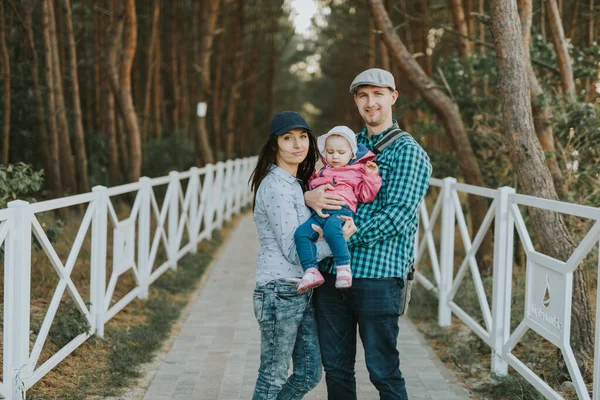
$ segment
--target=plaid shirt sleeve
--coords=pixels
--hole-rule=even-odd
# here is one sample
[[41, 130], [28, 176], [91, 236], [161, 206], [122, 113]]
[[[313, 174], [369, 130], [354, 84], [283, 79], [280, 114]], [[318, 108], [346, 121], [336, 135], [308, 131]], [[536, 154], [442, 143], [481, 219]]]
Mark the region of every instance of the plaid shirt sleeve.
[[371, 247], [378, 241], [384, 241], [392, 237], [402, 235], [409, 226], [408, 222], [413, 219], [428, 188], [432, 168], [428, 157], [421, 147], [413, 143], [409, 143], [396, 149], [397, 153], [395, 157], [397, 164], [392, 173], [388, 178], [386, 184], [389, 188], [387, 201], [376, 215], [358, 227], [358, 232], [349, 239], [348, 247], [360, 246]]

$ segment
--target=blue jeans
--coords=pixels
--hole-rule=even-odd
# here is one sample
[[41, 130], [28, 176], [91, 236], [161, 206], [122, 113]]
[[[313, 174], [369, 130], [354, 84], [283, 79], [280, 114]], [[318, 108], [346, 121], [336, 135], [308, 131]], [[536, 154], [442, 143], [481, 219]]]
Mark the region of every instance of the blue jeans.
[[337, 216], [343, 216], [354, 217], [354, 214], [348, 206], [344, 206], [339, 210], [326, 210], [330, 217], [324, 218], [320, 217], [316, 212], [313, 212], [311, 218], [297, 228], [294, 235], [296, 247], [301, 265], [304, 271], [313, 267], [317, 267], [317, 255], [315, 242], [320, 235], [310, 226], [313, 224], [320, 226], [323, 230], [323, 236], [330, 247], [336, 264], [338, 266], [350, 264], [350, 255], [342, 229], [344, 221]]
[[[281, 280], [271, 282], [262, 286], [257, 285], [254, 291], [254, 310], [261, 332], [261, 358], [259, 372], [252, 400], [289, 400], [302, 399], [305, 394], [317, 386], [321, 379], [322, 371], [315, 316], [312, 300], [312, 290], [298, 295], [295, 283]], [[293, 373], [288, 378], [289, 362], [293, 360]]]
[[380, 399], [391, 400], [408, 400], [405, 381], [400, 370], [399, 352], [396, 347], [399, 330], [399, 320], [402, 291], [400, 278], [371, 279], [355, 278], [351, 289], [335, 289], [335, 274], [323, 273], [326, 282], [315, 291], [315, 304], [323, 364], [325, 368], [328, 400], [356, 400], [355, 360], [357, 337], [357, 326], [365, 351], [366, 365], [369, 372], [369, 378], [380, 394]]

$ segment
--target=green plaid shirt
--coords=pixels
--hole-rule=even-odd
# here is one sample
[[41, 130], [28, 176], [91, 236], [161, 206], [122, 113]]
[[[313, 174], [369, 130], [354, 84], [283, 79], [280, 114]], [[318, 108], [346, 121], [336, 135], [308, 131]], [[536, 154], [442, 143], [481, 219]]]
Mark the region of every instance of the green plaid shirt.
[[[373, 203], [359, 203], [354, 220], [359, 230], [348, 240], [351, 256], [351, 267], [354, 278], [383, 278], [396, 277], [405, 278], [414, 257], [414, 242], [418, 224], [418, 212], [420, 204], [428, 189], [432, 169], [428, 155], [418, 143], [408, 134], [397, 139], [375, 158], [383, 184]], [[374, 145], [391, 127], [369, 139], [365, 128], [357, 136], [357, 142], [363, 144], [372, 152]], [[331, 257], [320, 262], [320, 269], [334, 274], [334, 263]]]

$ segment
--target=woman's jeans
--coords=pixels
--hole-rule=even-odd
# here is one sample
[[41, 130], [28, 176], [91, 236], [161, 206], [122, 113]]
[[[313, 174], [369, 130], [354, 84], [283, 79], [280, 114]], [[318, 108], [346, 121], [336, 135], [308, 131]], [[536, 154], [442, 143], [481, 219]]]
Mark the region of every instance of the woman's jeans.
[[297, 228], [294, 235], [296, 247], [301, 265], [304, 271], [313, 267], [317, 267], [317, 255], [315, 242], [320, 235], [310, 226], [313, 224], [320, 226], [323, 231], [323, 236], [330, 248], [337, 266], [350, 265], [350, 255], [342, 229], [345, 222], [337, 216], [343, 216], [354, 217], [354, 214], [348, 206], [344, 206], [339, 210], [326, 210], [330, 217], [324, 218], [320, 217], [316, 212], [313, 212], [311, 218]]
[[382, 400], [408, 400], [405, 381], [400, 370], [399, 353], [396, 347], [399, 330], [399, 321], [402, 290], [400, 278], [369, 279], [354, 279], [351, 289], [335, 289], [335, 274], [323, 273], [326, 282], [315, 291], [315, 303], [323, 365], [325, 370], [328, 395], [328, 400], [356, 400], [355, 362], [357, 338], [357, 326], [364, 347], [366, 364], [371, 381], [378, 391]]
[[[322, 375], [322, 369], [312, 295], [312, 290], [298, 295], [295, 282], [279, 280], [261, 286], [257, 285], [254, 291], [254, 310], [261, 332], [261, 359], [259, 373], [254, 391], [253, 400], [267, 400], [274, 399], [283, 400], [302, 399], [305, 394], [318, 385]], [[293, 360], [293, 373], [288, 378], [289, 362]]]

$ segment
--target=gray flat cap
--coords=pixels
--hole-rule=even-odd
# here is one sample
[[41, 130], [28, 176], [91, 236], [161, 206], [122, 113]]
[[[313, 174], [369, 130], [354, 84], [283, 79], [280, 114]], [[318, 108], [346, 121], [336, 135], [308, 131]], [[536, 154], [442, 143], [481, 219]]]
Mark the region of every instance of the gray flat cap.
[[392, 74], [388, 71], [381, 69], [377, 68], [373, 68], [364, 71], [359, 74], [353, 81], [349, 89], [350, 93], [355, 94], [359, 86], [366, 85], [382, 87], [388, 87], [392, 89], [392, 90], [396, 90], [394, 78]]

